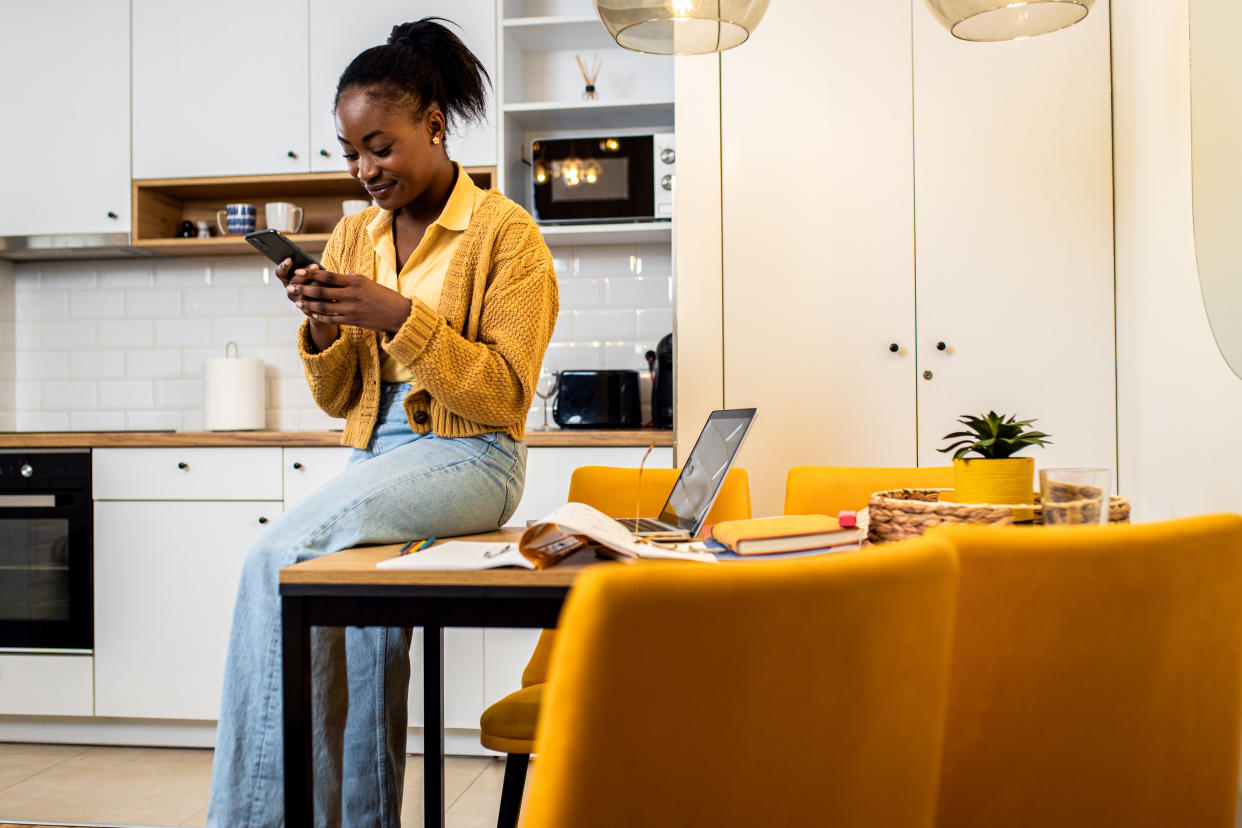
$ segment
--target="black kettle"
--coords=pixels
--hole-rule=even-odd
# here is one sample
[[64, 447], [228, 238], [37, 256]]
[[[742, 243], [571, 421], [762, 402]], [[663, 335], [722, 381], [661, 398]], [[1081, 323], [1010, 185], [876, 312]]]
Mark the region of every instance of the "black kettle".
[[673, 336], [669, 333], [659, 341], [655, 354], [655, 371], [651, 396], [652, 418], [653, 425], [657, 428], [672, 428], [673, 424]]

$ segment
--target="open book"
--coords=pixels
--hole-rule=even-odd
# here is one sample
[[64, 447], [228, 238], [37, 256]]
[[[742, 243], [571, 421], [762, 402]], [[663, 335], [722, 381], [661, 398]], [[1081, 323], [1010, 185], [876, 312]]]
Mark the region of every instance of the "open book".
[[599, 554], [624, 561], [633, 561], [641, 558], [683, 560], [717, 563], [711, 552], [694, 552], [668, 545], [638, 540], [615, 520], [586, 504], [571, 502], [559, 507], [525, 530], [518, 543], [454, 541], [437, 544], [420, 551], [379, 562], [376, 568], [395, 569], [437, 569], [470, 570], [512, 566], [541, 569], [551, 566], [573, 553], [591, 547]]

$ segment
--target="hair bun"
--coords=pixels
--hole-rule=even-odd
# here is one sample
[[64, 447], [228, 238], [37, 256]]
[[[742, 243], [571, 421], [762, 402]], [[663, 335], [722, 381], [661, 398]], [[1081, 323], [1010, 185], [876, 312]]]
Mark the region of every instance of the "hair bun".
[[428, 17], [415, 21], [402, 23], [394, 26], [387, 41], [388, 45], [399, 45], [418, 50], [423, 49], [443, 34], [451, 34], [448, 29], [436, 22], [443, 18]]

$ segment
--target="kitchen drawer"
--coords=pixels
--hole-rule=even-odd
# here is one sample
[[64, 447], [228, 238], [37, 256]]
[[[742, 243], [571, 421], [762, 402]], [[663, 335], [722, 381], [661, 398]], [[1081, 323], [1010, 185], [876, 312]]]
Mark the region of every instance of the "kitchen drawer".
[[344, 469], [353, 449], [346, 447], [302, 447], [283, 449], [284, 502], [286, 510], [310, 493], [336, 476]]
[[0, 715], [34, 715], [93, 716], [93, 658], [87, 655], [9, 654], [0, 653]]
[[93, 453], [93, 495], [95, 500], [279, 500], [283, 498], [281, 469], [282, 449], [278, 447], [256, 448], [209, 448], [95, 449]]

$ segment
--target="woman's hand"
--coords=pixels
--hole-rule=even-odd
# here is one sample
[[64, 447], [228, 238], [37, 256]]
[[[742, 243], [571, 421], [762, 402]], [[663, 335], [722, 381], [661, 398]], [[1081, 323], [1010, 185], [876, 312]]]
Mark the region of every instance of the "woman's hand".
[[296, 305], [314, 322], [337, 325], [346, 324], [379, 332], [396, 333], [408, 318], [412, 307], [411, 300], [392, 290], [356, 273], [338, 274], [312, 267], [295, 271], [286, 288]]
[[[292, 260], [288, 257], [278, 264], [275, 273], [286, 290], [286, 297], [301, 309], [300, 294], [291, 288], [291, 285], [302, 285], [312, 283], [319, 270], [318, 265], [312, 265], [307, 269], [292, 270]], [[309, 317], [309, 331], [317, 352], [323, 352], [339, 337], [339, 326], [334, 323], [317, 320], [303, 309], [303, 313]]]

